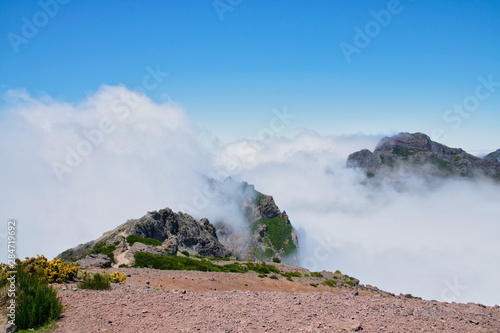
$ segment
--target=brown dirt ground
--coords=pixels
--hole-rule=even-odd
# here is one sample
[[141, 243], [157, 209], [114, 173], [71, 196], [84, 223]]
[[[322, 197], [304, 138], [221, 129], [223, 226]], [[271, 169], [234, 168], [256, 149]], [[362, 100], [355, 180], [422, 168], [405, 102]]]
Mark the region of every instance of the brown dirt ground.
[[[278, 280], [260, 278], [252, 272], [246, 274], [184, 271], [161, 271], [150, 269], [126, 269], [120, 269], [129, 276], [124, 284], [114, 284], [111, 291], [72, 290], [77, 284], [69, 284], [59, 292], [66, 310], [57, 323], [59, 327], [55, 332], [264, 332], [336, 332], [353, 331], [376, 332], [500, 332], [500, 307], [484, 307], [478, 304], [461, 304], [411, 299], [400, 296], [394, 296], [361, 287], [357, 288], [333, 288], [320, 285], [316, 288], [309, 285], [324, 280], [319, 278], [295, 278], [293, 283], [280, 276]], [[109, 273], [117, 270], [109, 268]]]

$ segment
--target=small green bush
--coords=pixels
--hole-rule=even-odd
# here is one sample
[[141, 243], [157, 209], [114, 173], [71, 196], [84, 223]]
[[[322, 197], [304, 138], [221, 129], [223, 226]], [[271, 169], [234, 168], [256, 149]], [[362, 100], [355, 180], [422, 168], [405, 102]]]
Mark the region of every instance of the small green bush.
[[148, 238], [137, 235], [129, 235], [126, 239], [127, 243], [131, 246], [136, 242], [142, 243], [146, 245], [157, 246], [163, 245], [162, 244], [162, 242], [158, 240], [152, 238]]
[[299, 272], [289, 272], [285, 273], [281, 273], [282, 276], [286, 277], [288, 281], [292, 281], [293, 282], [292, 276], [293, 277], [302, 277], [302, 274]]
[[273, 260], [274, 263], [281, 263], [281, 259], [277, 257], [274, 257]]
[[187, 257], [190, 257], [190, 255], [188, 251], [184, 250], [185, 251], [181, 251], [180, 253]]
[[270, 279], [273, 279], [278, 280], [278, 277], [276, 275], [272, 275], [271, 277], [270, 275]]
[[267, 276], [264, 274], [259, 274], [258, 277], [260, 278], [264, 278]]
[[311, 286], [317, 288], [318, 285], [316, 284], [310, 283]]
[[321, 274], [323, 273], [317, 272], [311, 272], [311, 277], [317, 277], [322, 278], [325, 277]]
[[273, 273], [278, 274], [282, 273], [280, 271], [276, 266], [272, 265], [268, 265], [264, 262], [260, 263], [262, 264], [258, 264], [248, 263], [246, 264], [248, 269], [249, 270], [257, 272], [257, 273], [266, 274]]
[[335, 287], [337, 286], [337, 282], [332, 280], [325, 280], [322, 284], [326, 286]]
[[57, 319], [62, 312], [63, 308], [61, 299], [57, 297], [57, 291], [52, 287], [48, 285], [46, 281], [35, 274], [28, 275], [19, 264], [16, 270], [16, 281], [18, 293], [16, 303], [16, 309], [15, 326], [19, 329], [37, 328], [44, 325], [49, 322]]
[[97, 274], [89, 275], [85, 275], [84, 278], [84, 282], [80, 284], [80, 288], [84, 289], [99, 290], [110, 290], [111, 288], [109, 277], [109, 276], [103, 274], [95, 273]]
[[333, 273], [336, 274], [342, 274], [340, 270], [337, 270]]

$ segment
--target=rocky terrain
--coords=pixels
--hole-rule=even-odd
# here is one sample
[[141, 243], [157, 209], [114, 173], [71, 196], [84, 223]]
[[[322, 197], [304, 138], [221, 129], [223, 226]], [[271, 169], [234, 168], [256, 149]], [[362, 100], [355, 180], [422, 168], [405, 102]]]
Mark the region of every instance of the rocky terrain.
[[451, 148], [433, 141], [427, 135], [420, 133], [399, 133], [398, 135], [383, 138], [373, 152], [366, 149], [350, 154], [347, 160], [347, 166], [365, 169], [368, 179], [379, 175], [389, 176], [396, 170], [406, 170], [412, 174], [424, 177], [489, 177], [500, 181], [500, 163], [496, 157], [498, 152], [493, 153], [484, 158], [480, 158], [472, 155], [459, 148]]
[[[58, 286], [65, 308], [62, 318], [57, 321], [59, 328], [54, 332], [196, 332], [356, 332], [429, 332], [433, 331], [456, 332], [500, 332], [500, 310], [499, 306], [489, 307], [478, 304], [460, 304], [421, 300], [401, 295], [395, 296], [362, 286], [337, 288], [321, 285], [321, 278], [293, 278], [293, 283], [282, 277], [276, 280], [258, 277], [256, 273], [239, 274], [227, 273], [177, 271], [161, 271], [146, 269], [124, 269], [128, 277], [126, 284], [116, 285], [109, 291], [73, 290], [74, 285]], [[308, 283], [318, 283], [317, 289]]]

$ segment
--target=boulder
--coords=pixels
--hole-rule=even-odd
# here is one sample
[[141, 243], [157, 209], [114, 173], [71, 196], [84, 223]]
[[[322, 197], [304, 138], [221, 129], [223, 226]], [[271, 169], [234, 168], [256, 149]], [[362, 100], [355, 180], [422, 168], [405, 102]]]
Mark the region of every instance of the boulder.
[[102, 254], [89, 254], [88, 256], [83, 259], [78, 260], [77, 263], [83, 268], [108, 268], [112, 266], [113, 262], [109, 256]]

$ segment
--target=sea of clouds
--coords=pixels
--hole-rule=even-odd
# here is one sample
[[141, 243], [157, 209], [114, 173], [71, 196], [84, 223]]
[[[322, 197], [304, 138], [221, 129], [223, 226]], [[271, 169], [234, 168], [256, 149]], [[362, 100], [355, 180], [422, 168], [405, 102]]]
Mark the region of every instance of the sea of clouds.
[[[344, 167], [349, 153], [365, 148], [374, 149], [380, 137], [375, 135], [327, 136], [306, 129], [291, 137], [280, 136], [276, 129], [292, 125], [284, 115], [271, 114], [270, 123], [257, 130], [255, 137], [224, 144], [213, 134], [194, 123], [186, 111], [173, 102], [155, 103], [146, 96], [119, 86], [104, 86], [84, 100], [73, 104], [42, 95], [34, 97], [24, 90], [9, 90], [3, 94], [0, 112], [0, 220], [5, 222], [5, 231], [0, 230], [0, 239], [4, 244], [8, 218], [18, 219], [16, 248], [19, 257], [41, 254], [52, 257], [68, 248], [95, 238], [129, 219], [142, 217], [146, 212], [166, 207], [187, 212], [198, 218], [207, 217], [213, 221], [224, 218], [240, 228], [243, 223], [241, 212], [228, 198], [238, 193], [237, 187], [225, 186], [223, 195], [213, 192], [207, 184], [209, 178], [223, 180], [228, 176], [254, 185], [258, 191], [273, 195], [280, 209], [286, 210], [299, 236], [301, 264], [315, 271], [338, 269], [367, 283], [395, 293], [409, 293], [429, 299], [466, 302], [471, 301], [492, 305], [500, 303], [500, 292], [495, 287], [500, 271], [499, 215], [500, 186], [487, 180], [436, 181], [435, 185], [408, 174], [402, 174], [405, 184], [404, 190], [383, 182], [375, 184], [366, 181], [362, 171]], [[5, 262], [8, 253], [0, 250], [0, 260]]]

